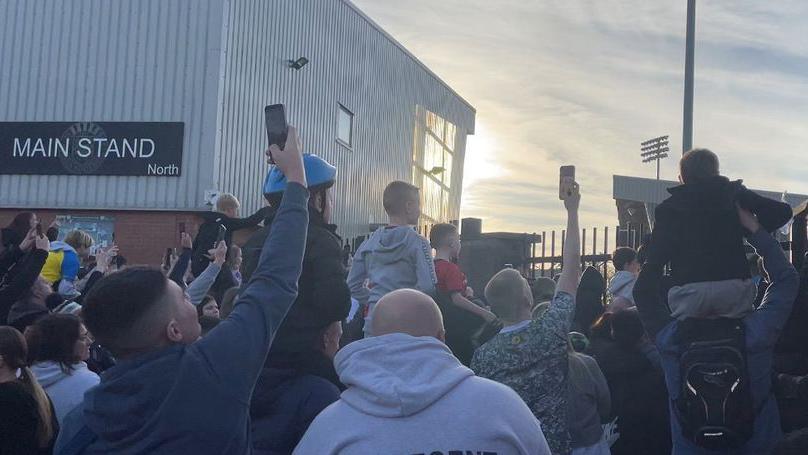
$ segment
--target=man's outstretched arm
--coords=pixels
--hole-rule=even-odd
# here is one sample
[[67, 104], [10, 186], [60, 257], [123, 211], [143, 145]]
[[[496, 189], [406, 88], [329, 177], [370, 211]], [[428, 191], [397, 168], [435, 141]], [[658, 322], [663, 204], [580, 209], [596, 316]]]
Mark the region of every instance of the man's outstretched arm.
[[248, 400], [267, 355], [272, 341], [289, 309], [297, 297], [298, 281], [301, 273], [308, 226], [308, 193], [302, 159], [295, 129], [290, 127], [286, 148], [282, 151], [273, 145], [272, 154], [278, 166], [286, 175], [288, 183], [279, 209], [263, 247], [257, 268], [239, 298], [232, 313], [206, 336], [193, 345], [208, 360], [210, 367], [220, 379], [223, 385], [233, 392], [238, 399]]

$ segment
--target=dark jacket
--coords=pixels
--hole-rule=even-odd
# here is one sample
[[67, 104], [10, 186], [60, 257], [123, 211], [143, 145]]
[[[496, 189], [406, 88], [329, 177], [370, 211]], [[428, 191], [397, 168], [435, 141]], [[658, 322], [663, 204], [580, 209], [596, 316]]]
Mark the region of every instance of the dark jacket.
[[37, 428], [40, 422], [38, 407], [36, 400], [27, 387], [18, 381], [0, 383], [0, 454], [5, 455], [51, 455], [56, 434], [59, 430], [58, 423], [53, 412], [52, 424], [54, 435], [49, 446], [44, 448], [40, 448], [37, 439]]
[[576, 307], [573, 321], [572, 330], [580, 332], [589, 336], [591, 325], [604, 313], [603, 298], [605, 290], [605, 282], [599, 271], [595, 268], [590, 266], [585, 269], [581, 277], [576, 296]]
[[263, 254], [251, 280], [240, 295], [231, 314], [204, 337], [189, 345], [175, 345], [133, 358], [123, 360], [103, 374], [100, 384], [87, 392], [83, 403], [68, 414], [57, 442], [57, 454], [68, 455], [75, 453], [98, 454], [247, 454], [252, 446], [249, 417], [249, 402], [272, 341], [285, 315], [296, 298], [306, 235], [308, 191], [300, 185], [290, 184], [275, 220], [273, 233], [267, 238]]
[[[308, 234], [302, 272], [299, 283], [298, 297], [281, 326], [267, 362], [284, 355], [308, 351], [327, 324], [347, 318], [351, 305], [350, 292], [345, 280], [345, 270], [342, 264], [342, 248], [341, 239], [335, 234], [336, 226], [326, 224], [320, 214], [309, 206], [309, 219]], [[242, 270], [244, 280], [248, 280], [254, 270], [257, 257], [260, 252], [259, 246], [273, 228], [275, 220], [271, 217], [265, 221], [265, 226], [253, 235], [243, 247], [244, 260]], [[271, 250], [268, 254], [278, 254]]]
[[[746, 330], [746, 352], [750, 385], [755, 409], [760, 409], [755, 421], [752, 438], [740, 449], [733, 453], [742, 454], [767, 454], [782, 437], [778, 408], [772, 392], [772, 386], [774, 347], [789, 316], [798, 290], [799, 280], [797, 272], [788, 262], [778, 242], [761, 229], [747, 239], [762, 257], [772, 283], [767, 290], [761, 306], [743, 319]], [[678, 321], [672, 319], [668, 310], [660, 300], [660, 279], [662, 275], [662, 265], [646, 263], [634, 288], [634, 296], [644, 327], [656, 344], [662, 357], [662, 364], [672, 404], [681, 396], [681, 374], [680, 369], [681, 347], [677, 340]], [[703, 454], [710, 453], [696, 446], [684, 438], [679, 422], [672, 413], [671, 420], [671, 429], [677, 454]]]
[[39, 275], [48, 256], [48, 251], [35, 249], [26, 255], [15, 246], [11, 246], [0, 254], [0, 324], [6, 323], [12, 305], [27, 294]]
[[272, 455], [291, 454], [315, 417], [325, 408], [339, 399], [340, 390], [332, 381], [337, 380], [332, 362], [321, 353], [311, 352], [306, 358], [317, 357], [318, 361], [278, 367], [266, 366], [261, 373], [252, 398], [250, 410], [254, 455]]
[[220, 225], [226, 227], [225, 240], [229, 247], [232, 243], [232, 237], [234, 232], [242, 229], [256, 226], [269, 215], [272, 210], [270, 207], [263, 207], [251, 216], [246, 218], [231, 218], [220, 212], [202, 212], [198, 214], [205, 221], [200, 226], [196, 236], [193, 241], [192, 268], [193, 275], [197, 276], [205, 270], [210, 261], [206, 256], [209, 250], [215, 247]]
[[619, 439], [611, 449], [613, 455], [658, 454], [670, 454], [671, 442], [666, 389], [662, 372], [655, 368], [644, 353], [637, 347], [627, 348], [608, 338], [593, 336], [587, 353], [596, 359], [605, 377], [610, 390], [612, 417], [618, 417]]
[[744, 231], [738, 219], [735, 203], [757, 215], [760, 225], [770, 233], [786, 224], [792, 216], [792, 210], [788, 204], [763, 197], [744, 187], [741, 181], [729, 181], [726, 177], [717, 176], [703, 182], [681, 185], [668, 189], [671, 196], [660, 204], [655, 210], [655, 226], [649, 246], [648, 262], [658, 264], [670, 263], [672, 284], [679, 285], [687, 283], [751, 278], [743, 244]]

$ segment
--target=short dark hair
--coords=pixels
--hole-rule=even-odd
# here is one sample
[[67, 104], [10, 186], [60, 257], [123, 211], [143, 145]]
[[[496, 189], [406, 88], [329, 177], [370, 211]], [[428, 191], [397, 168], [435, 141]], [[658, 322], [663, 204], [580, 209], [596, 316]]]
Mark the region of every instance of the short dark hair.
[[416, 195], [416, 198], [419, 191], [419, 188], [411, 184], [401, 181], [393, 181], [386, 186], [383, 195], [383, 206], [388, 215], [396, 215], [400, 214], [404, 211], [406, 203]]
[[219, 305], [214, 296], [213, 296], [209, 294], [204, 296], [198, 305], [196, 306], [197, 310], [198, 316], [201, 317], [204, 315], [203, 310], [204, 306], [211, 302], [212, 302], [216, 303], [218, 308]]
[[75, 353], [75, 343], [79, 340], [81, 320], [76, 316], [71, 314], [50, 314], [36, 321], [26, 333], [26, 338], [29, 348], [29, 362], [52, 361], [59, 364], [63, 372], [68, 373], [72, 371], [73, 365], [81, 360]]
[[164, 299], [168, 290], [168, 280], [159, 269], [147, 267], [133, 267], [104, 277], [95, 284], [85, 298], [82, 310], [82, 316], [88, 329], [100, 344], [108, 348], [116, 356], [122, 343], [127, 337], [139, 335], [130, 332], [133, 326], [152, 311], [158, 303]]
[[685, 153], [680, 160], [679, 166], [680, 168], [680, 175], [684, 184], [696, 183], [719, 175], [719, 160], [716, 154], [707, 149], [694, 149]]
[[433, 226], [430, 231], [430, 243], [433, 249], [437, 249], [443, 246], [447, 238], [451, 235], [457, 233], [457, 227], [451, 224], [445, 223], [440, 223]]
[[637, 252], [633, 249], [629, 247], [619, 247], [613, 252], [612, 259], [614, 266], [617, 271], [623, 271], [628, 264], [634, 261], [637, 257]]

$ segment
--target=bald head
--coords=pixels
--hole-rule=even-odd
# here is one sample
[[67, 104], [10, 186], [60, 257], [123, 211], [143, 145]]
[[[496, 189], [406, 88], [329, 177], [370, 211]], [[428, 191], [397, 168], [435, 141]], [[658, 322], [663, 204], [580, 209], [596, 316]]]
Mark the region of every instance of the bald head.
[[373, 310], [372, 323], [372, 336], [379, 336], [394, 333], [402, 333], [417, 337], [426, 336], [434, 337], [443, 341], [445, 333], [442, 316], [440, 310], [432, 298], [420, 291], [409, 289], [401, 289], [388, 294], [378, 301]]

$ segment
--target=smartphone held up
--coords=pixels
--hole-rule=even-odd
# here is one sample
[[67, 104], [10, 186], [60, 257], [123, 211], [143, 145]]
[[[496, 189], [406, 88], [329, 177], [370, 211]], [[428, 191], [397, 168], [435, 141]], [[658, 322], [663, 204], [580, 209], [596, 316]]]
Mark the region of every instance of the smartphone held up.
[[560, 172], [559, 199], [564, 200], [568, 199], [572, 195], [574, 191], [575, 179], [575, 166], [570, 165], [566, 166], [560, 166]]
[[[285, 147], [288, 131], [288, 124], [286, 118], [284, 104], [274, 104], [266, 106], [264, 110], [265, 114], [265, 122], [269, 146], [275, 145], [282, 149]], [[274, 160], [270, 153], [270, 164], [274, 164]]]

